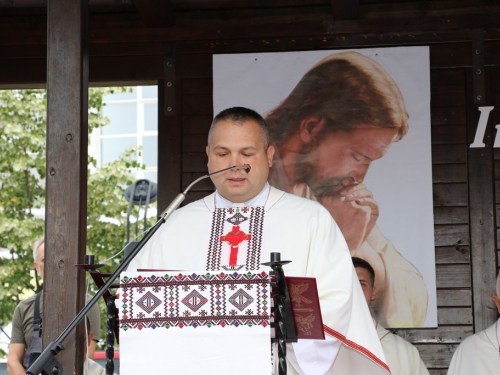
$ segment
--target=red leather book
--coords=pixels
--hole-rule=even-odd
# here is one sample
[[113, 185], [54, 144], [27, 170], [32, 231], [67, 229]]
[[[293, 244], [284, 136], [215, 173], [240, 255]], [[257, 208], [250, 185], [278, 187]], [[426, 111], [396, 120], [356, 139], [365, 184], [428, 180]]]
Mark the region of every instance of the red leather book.
[[293, 277], [285, 276], [290, 296], [295, 323], [295, 326], [298, 339], [310, 339], [323, 340], [325, 339], [321, 312], [320, 307], [316, 279], [307, 277]]

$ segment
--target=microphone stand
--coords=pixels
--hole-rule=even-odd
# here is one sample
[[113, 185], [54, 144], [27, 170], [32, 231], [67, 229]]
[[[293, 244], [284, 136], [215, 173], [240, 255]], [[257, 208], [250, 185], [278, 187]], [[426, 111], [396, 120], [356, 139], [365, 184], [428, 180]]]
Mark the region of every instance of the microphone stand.
[[199, 178], [190, 184], [182, 193], [178, 194], [175, 198], [160, 216], [157, 222], [153, 225], [142, 239], [129, 255], [124, 260], [92, 298], [76, 316], [55, 341], [48, 344], [46, 348], [32, 365], [28, 369], [26, 375], [36, 375], [40, 374], [47, 375], [63, 375], [63, 368], [55, 356], [64, 349], [62, 343], [70, 333], [81, 321], [88, 312], [111, 286], [120, 273], [124, 271], [133, 259], [155, 233], [168, 219], [184, 200], [188, 192], [196, 183], [213, 175], [226, 171], [234, 169], [244, 169], [248, 174], [251, 168], [250, 165], [246, 164], [242, 166], [232, 166], [206, 175]]

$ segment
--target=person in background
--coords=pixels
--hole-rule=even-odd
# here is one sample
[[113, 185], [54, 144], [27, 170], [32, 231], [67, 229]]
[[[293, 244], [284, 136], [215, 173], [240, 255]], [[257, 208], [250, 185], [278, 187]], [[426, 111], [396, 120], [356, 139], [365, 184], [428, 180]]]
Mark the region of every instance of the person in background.
[[[413, 345], [402, 338], [391, 333], [374, 320], [379, 338], [388, 364], [392, 375], [429, 375], [428, 371], [421, 359], [418, 350]], [[370, 308], [372, 302], [376, 300], [377, 291], [375, 286], [375, 272], [369, 263], [362, 259], [353, 256], [352, 261], [367, 303]]]
[[[500, 318], [494, 324], [482, 331], [466, 338], [457, 348], [452, 358], [448, 372], [448, 375], [469, 375], [473, 374], [488, 375], [500, 375]], [[493, 300], [500, 315], [500, 273], [496, 280], [496, 294], [492, 295]]]
[[[39, 293], [20, 302], [14, 312], [12, 323], [12, 334], [7, 361], [7, 367], [9, 375], [26, 375], [26, 370], [42, 350], [42, 338], [41, 333], [43, 313], [43, 301], [42, 292]], [[90, 321], [93, 327], [98, 327], [89, 342], [88, 348], [89, 358], [93, 358], [97, 342], [99, 341], [100, 314], [98, 306], [94, 305], [88, 315]], [[43, 279], [44, 275], [44, 239], [41, 239], [34, 244], [33, 250], [34, 266], [36, 271]]]

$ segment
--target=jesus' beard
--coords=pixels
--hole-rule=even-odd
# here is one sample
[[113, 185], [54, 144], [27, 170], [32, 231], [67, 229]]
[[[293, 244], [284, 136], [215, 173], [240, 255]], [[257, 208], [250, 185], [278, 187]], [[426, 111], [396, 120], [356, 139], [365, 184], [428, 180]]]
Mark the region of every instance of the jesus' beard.
[[320, 201], [326, 196], [336, 196], [340, 195], [340, 191], [345, 188], [352, 185], [357, 185], [358, 183], [353, 177], [349, 176], [335, 177], [325, 178], [319, 177], [319, 172], [316, 167], [307, 160], [304, 154], [301, 154], [297, 159], [297, 178], [295, 182], [303, 182], [307, 184], [319, 201]]

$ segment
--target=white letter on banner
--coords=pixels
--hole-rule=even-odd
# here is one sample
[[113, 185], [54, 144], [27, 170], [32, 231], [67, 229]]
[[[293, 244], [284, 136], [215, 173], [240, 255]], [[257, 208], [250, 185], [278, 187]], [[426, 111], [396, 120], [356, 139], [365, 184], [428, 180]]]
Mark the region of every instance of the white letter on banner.
[[500, 125], [496, 125], [495, 127], [497, 130], [493, 147], [496, 148], [500, 148], [500, 138], [499, 134], [500, 132]]
[[481, 113], [476, 132], [474, 142], [470, 146], [470, 148], [481, 148], [486, 146], [483, 141], [484, 137], [489, 116], [489, 113], [495, 108], [492, 106], [488, 106], [486, 107], [479, 107], [479, 110]]

